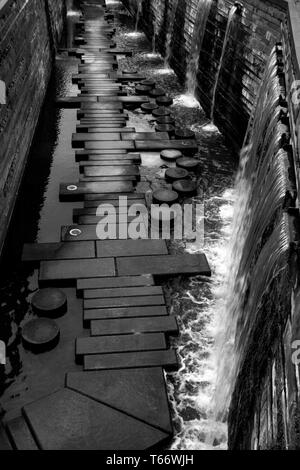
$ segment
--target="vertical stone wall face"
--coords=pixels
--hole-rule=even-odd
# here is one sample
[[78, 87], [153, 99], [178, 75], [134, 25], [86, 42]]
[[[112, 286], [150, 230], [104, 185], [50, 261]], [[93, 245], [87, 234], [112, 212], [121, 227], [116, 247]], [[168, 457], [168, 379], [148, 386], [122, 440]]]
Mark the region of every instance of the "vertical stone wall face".
[[5, 83], [6, 93], [6, 104], [0, 104], [0, 251], [4, 242], [5, 232], [7, 228], [30, 146], [51, 73], [53, 53], [53, 48], [61, 36], [64, 20], [64, 1], [52, 0], [8, 0], [0, 10], [0, 80]]

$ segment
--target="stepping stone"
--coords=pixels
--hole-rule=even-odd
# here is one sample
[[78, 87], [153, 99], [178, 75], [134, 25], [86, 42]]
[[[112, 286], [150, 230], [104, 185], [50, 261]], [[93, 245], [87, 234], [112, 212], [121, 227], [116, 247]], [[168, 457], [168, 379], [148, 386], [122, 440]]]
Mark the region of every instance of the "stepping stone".
[[133, 132], [135, 133], [122, 134], [121, 139], [124, 140], [162, 140], [169, 139], [169, 137], [168, 133], [164, 132], [157, 133], [151, 132]]
[[[68, 242], [79, 241], [85, 241], [102, 240], [102, 238], [99, 238], [97, 234], [97, 229], [99, 224], [95, 225], [79, 225], [63, 226], [61, 235], [62, 241]], [[122, 225], [117, 224], [113, 233], [117, 239], [126, 236], [128, 228], [127, 224], [120, 224]], [[109, 240], [109, 234], [103, 240]], [[103, 222], [101, 225], [105, 227]], [[146, 227], [144, 229], [146, 232]]]
[[176, 161], [177, 159], [182, 157], [182, 152], [178, 150], [174, 149], [165, 149], [167, 150], [163, 150], [160, 155], [161, 159], [168, 161]]
[[135, 146], [136, 150], [140, 151], [155, 150], [157, 151], [166, 149], [170, 149], [170, 145], [174, 149], [176, 149], [186, 153], [196, 153], [198, 150], [197, 142], [192, 140], [185, 140], [181, 141], [177, 140], [172, 140], [171, 143], [169, 139], [167, 140], [141, 140], [135, 141]]
[[121, 127], [121, 125], [117, 125], [114, 127], [106, 127], [105, 123], [101, 126], [97, 127], [95, 125], [89, 126], [81, 124], [76, 126], [76, 132], [79, 133], [87, 133], [85, 132], [92, 133], [116, 133], [114, 132], [120, 133], [135, 132], [135, 128], [129, 127], [123, 128], [125, 127]]
[[133, 187], [132, 182], [112, 182], [108, 183], [94, 182], [80, 182], [78, 183], [62, 183], [60, 186], [60, 201], [74, 201], [83, 200], [83, 195], [90, 193], [96, 194], [111, 193], [124, 193], [133, 191]]
[[29, 429], [27, 424], [22, 416], [14, 419], [7, 422], [6, 428], [11, 440], [13, 443], [16, 450], [39, 450], [34, 438]]
[[137, 70], [135, 69], [126, 69], [121, 71], [123, 72], [121, 73], [128, 75], [137, 74]]
[[169, 116], [171, 113], [172, 112], [168, 109], [164, 107], [158, 107], [152, 111], [152, 113], [154, 117]]
[[152, 89], [152, 87], [140, 84], [138, 84], [137, 86], [136, 84], [135, 90], [136, 94], [142, 95], [146, 95], [149, 94]]
[[107, 354], [118, 353], [135, 352], [167, 349], [165, 335], [161, 333], [155, 334], [122, 335], [112, 336], [89, 337], [85, 338], [77, 338], [75, 348], [76, 361], [78, 364], [82, 363], [83, 356], [99, 354]]
[[176, 335], [178, 334], [178, 327], [176, 319], [174, 316], [154, 316], [156, 317], [136, 318], [126, 318], [106, 320], [96, 320], [91, 322], [91, 336], [98, 336], [130, 334], [164, 332], [165, 334]]
[[72, 148], [79, 148], [84, 147], [85, 143], [85, 142], [92, 141], [102, 141], [121, 140], [121, 134], [119, 133], [80, 133], [78, 134], [73, 134], [72, 137]]
[[119, 199], [108, 199], [105, 197], [106, 195], [102, 196], [104, 197], [98, 199], [92, 200], [85, 200], [84, 204], [85, 208], [94, 208], [94, 210], [101, 204], [105, 203], [106, 204], [110, 204], [116, 207], [121, 213], [122, 209], [128, 210], [128, 207], [131, 207], [132, 205], [139, 204], [145, 204], [145, 199], [140, 199], [128, 200], [126, 205], [119, 207], [120, 203]]
[[106, 259], [83, 260], [47, 261], [41, 262], [39, 277], [39, 281], [41, 285], [53, 281], [59, 282], [62, 281], [72, 281], [76, 279], [98, 277], [115, 276], [114, 260], [111, 258], [104, 258]]
[[38, 353], [51, 350], [58, 344], [60, 335], [60, 331], [58, 325], [54, 320], [47, 318], [39, 318], [27, 321], [22, 328], [22, 332], [21, 334], [24, 347]]
[[188, 129], [177, 129], [175, 133], [176, 140], [177, 139], [181, 140], [184, 139], [195, 139], [195, 133], [192, 131]]
[[95, 258], [95, 246], [93, 242], [75, 242], [71, 244], [57, 243], [43, 243], [25, 244], [23, 249], [22, 260], [24, 262], [39, 262], [45, 260], [59, 260], [68, 259]]
[[155, 131], [158, 132], [167, 132], [169, 136], [170, 137], [174, 135], [175, 133], [175, 127], [173, 125], [169, 124], [159, 124], [155, 127]]
[[164, 305], [155, 305], [153, 306], [144, 306], [143, 308], [134, 306], [135, 307], [121, 307], [101, 309], [88, 309], [84, 311], [84, 325], [88, 327], [91, 320], [105, 320], [114, 319], [133, 318], [152, 317], [156, 316], [160, 317], [169, 315], [167, 309]]
[[117, 160], [131, 161], [135, 164], [141, 163], [141, 155], [138, 153], [129, 153], [125, 150], [117, 150], [106, 149], [105, 151], [93, 150], [80, 150], [75, 152], [75, 161], [102, 161], [106, 160], [110, 161]]
[[[119, 170], [123, 172], [127, 167], [128, 171], [130, 177], [134, 175], [136, 166], [132, 160], [127, 160], [116, 160], [108, 161], [110, 160], [96, 161], [84, 161], [80, 162], [79, 167], [80, 173], [84, 173], [86, 168], [92, 168], [100, 170], [102, 169], [104, 173], [110, 171], [109, 168], [113, 168], [115, 171]], [[137, 167], [137, 172], [138, 172], [136, 176], [139, 176], [139, 171]], [[117, 174], [116, 176], [121, 176], [121, 174]]]
[[165, 240], [141, 240], [105, 240], [96, 242], [97, 252], [97, 257], [104, 257], [109, 256], [115, 257], [147, 255], [157, 255], [161, 254], [163, 255], [168, 254], [168, 251]]
[[131, 297], [146, 296], [163, 295], [162, 287], [158, 286], [144, 286], [140, 287], [132, 287], [108, 289], [88, 289], [84, 291], [83, 299], [87, 299], [107, 298], [124, 297]]
[[67, 312], [67, 297], [65, 293], [61, 290], [57, 288], [45, 288], [37, 291], [33, 296], [31, 302], [32, 308], [35, 313], [40, 316], [45, 317], [50, 317], [55, 318], [59, 317], [63, 315]]
[[154, 81], [150, 79], [145, 79], [147, 80], [143, 80], [141, 83], [141, 85], [143, 85], [151, 88], [155, 88], [156, 84], [155, 81]]
[[173, 103], [173, 99], [169, 97], [165, 96], [161, 96], [156, 99], [156, 103], [160, 106], [164, 107], [165, 106], [171, 106]]
[[189, 180], [186, 180], [182, 179], [184, 180], [179, 180], [174, 182], [173, 185], [173, 189], [176, 191], [180, 194], [184, 196], [197, 194], [197, 183]]
[[198, 160], [194, 158], [184, 157], [182, 157], [176, 160], [176, 165], [177, 167], [185, 169], [189, 171], [196, 171], [199, 165], [199, 160]]
[[190, 177], [189, 176], [189, 172], [187, 170], [179, 168], [168, 168], [165, 173], [165, 177], [166, 181], [171, 182], [171, 183], [177, 180], [179, 180]]
[[129, 307], [142, 306], [163, 305], [165, 304], [165, 300], [163, 295], [153, 296], [129, 297], [100, 298], [90, 299], [84, 300], [84, 309], [86, 310], [90, 309], [113, 308]]
[[175, 119], [171, 116], [161, 116], [156, 118], [156, 122], [159, 124], [169, 124], [174, 125], [175, 123]]
[[24, 407], [25, 417], [36, 438], [40, 448], [44, 450], [111, 450], [115, 451], [124, 450], [146, 450], [166, 440], [169, 435], [145, 423], [102, 403], [69, 389], [63, 389]]
[[9, 440], [4, 428], [0, 422], [0, 449], [1, 451], [5, 451], [14, 450]]
[[110, 200], [114, 200], [118, 202], [119, 203], [121, 199], [125, 206], [126, 201], [136, 201], [136, 199], [141, 199], [142, 197], [145, 201], [145, 194], [143, 193], [139, 193], [135, 192], [137, 193], [119, 194], [101, 194], [103, 195], [97, 194], [98, 195], [92, 194], [86, 194], [84, 198], [86, 202], [87, 201], [92, 201], [97, 200], [101, 201], [105, 200], [105, 202]]
[[146, 113], [151, 114], [153, 111], [154, 110], [158, 108], [158, 105], [155, 103], [143, 103], [141, 106], [142, 111], [144, 111]]
[[203, 254], [196, 255], [184, 254], [184, 255], [152, 256], [129, 257], [117, 258], [117, 263], [118, 275], [130, 275], [151, 274], [159, 276], [167, 275], [165, 276], [180, 275], [198, 275], [211, 276], [211, 271], [205, 255]]
[[[95, 215], [96, 216], [89, 215], [79, 216], [79, 224], [85, 225], [89, 225], [106, 224], [107, 222], [106, 220], [107, 214], [103, 215], [105, 216], [101, 216]], [[128, 216], [126, 213], [120, 213], [116, 211], [115, 210], [116, 220], [116, 224], [120, 225], [124, 224], [125, 226], [130, 223], [136, 220], [137, 216], [137, 215]], [[144, 215], [144, 219], [146, 218]]]
[[55, 103], [57, 107], [62, 108], [75, 109], [80, 108], [81, 103], [88, 101], [91, 102], [96, 102], [98, 97], [94, 96], [84, 96], [82, 97], [70, 97], [60, 98], [56, 99]]
[[172, 425], [169, 408], [168, 397], [166, 391], [166, 384], [163, 370], [159, 367], [147, 368], [100, 371], [98, 372], [76, 372], [67, 374], [66, 381], [66, 386], [86, 396], [90, 397], [115, 409], [122, 411], [126, 414], [167, 432], [172, 434]]
[[117, 277], [97, 278], [81, 279], [77, 280], [77, 290], [96, 289], [121, 288], [124, 287], [152, 286], [154, 285], [154, 281], [152, 275], [144, 275], [142, 276]]
[[126, 141], [122, 140], [124, 141], [107, 141], [99, 142], [101, 141], [87, 142], [85, 144], [85, 149], [88, 150], [105, 150], [110, 149], [110, 150], [114, 149], [135, 150], [135, 145], [133, 141]]
[[161, 88], [154, 88], [149, 94], [152, 98], [156, 98], [161, 97], [165, 95], [165, 91]]
[[[132, 176], [139, 177], [139, 170], [137, 166], [131, 165], [126, 166], [128, 167], [116, 166], [85, 166], [84, 171], [84, 175], [87, 176]], [[93, 162], [88, 162], [91, 163]]]
[[170, 371], [178, 370], [178, 363], [175, 351], [171, 349], [169, 350], [151, 351], [147, 352], [115, 354], [96, 355], [86, 356], [84, 358], [84, 370], [89, 371], [95, 370], [128, 369], [132, 369], [148, 367], [162, 367]]
[[153, 203], [161, 205], [162, 204], [166, 204], [170, 206], [178, 202], [178, 193], [174, 191], [163, 189], [159, 189], [161, 190], [156, 190], [153, 194]]

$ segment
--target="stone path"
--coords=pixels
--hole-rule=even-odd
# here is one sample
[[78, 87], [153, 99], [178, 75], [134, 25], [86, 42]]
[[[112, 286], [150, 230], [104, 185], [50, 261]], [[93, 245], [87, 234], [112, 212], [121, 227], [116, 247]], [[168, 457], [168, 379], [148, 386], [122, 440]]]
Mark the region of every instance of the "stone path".
[[179, 334], [176, 318], [169, 314], [162, 289], [156, 282], [157, 276], [211, 274], [205, 255], [169, 255], [166, 242], [161, 240], [125, 240], [119, 237], [130, 221], [122, 221], [122, 208], [118, 208], [117, 240], [99, 240], [95, 229], [102, 218], [96, 214], [98, 204], [109, 203], [117, 208], [119, 196], [128, 196], [128, 205], [145, 202], [144, 194], [135, 192], [136, 182], [139, 178], [140, 155], [136, 151], [161, 150], [171, 148], [193, 153], [197, 148], [195, 140], [178, 140], [170, 142], [167, 133], [137, 133], [134, 128], [126, 127], [128, 116], [124, 108], [133, 108], [149, 102], [148, 96], [126, 96], [121, 83], [143, 80], [139, 74], [127, 74], [117, 70], [117, 55], [132, 53], [114, 48], [112, 16], [105, 11], [105, 2], [81, 1], [83, 13], [76, 42], [81, 48], [68, 50], [69, 54], [82, 60], [72, 80], [80, 85], [81, 93], [77, 96], [58, 99], [57, 106], [78, 108], [79, 123], [76, 134], [70, 136], [74, 148], [79, 148], [74, 155], [78, 164], [79, 182], [61, 182], [59, 190], [60, 201], [83, 201], [82, 209], [73, 210], [74, 225], [61, 227], [61, 243], [29, 244], [24, 246], [23, 261], [38, 265], [40, 286], [75, 286], [78, 294], [83, 300], [83, 323], [90, 331], [90, 336], [74, 338], [75, 348], [74, 361], [83, 366], [83, 372], [67, 373], [65, 387], [24, 406], [21, 416], [7, 423], [5, 431], [0, 428], [0, 446], [21, 449], [82, 449], [145, 450], [165, 443], [173, 434], [164, 371], [178, 368], [176, 353], [169, 345], [169, 336]]

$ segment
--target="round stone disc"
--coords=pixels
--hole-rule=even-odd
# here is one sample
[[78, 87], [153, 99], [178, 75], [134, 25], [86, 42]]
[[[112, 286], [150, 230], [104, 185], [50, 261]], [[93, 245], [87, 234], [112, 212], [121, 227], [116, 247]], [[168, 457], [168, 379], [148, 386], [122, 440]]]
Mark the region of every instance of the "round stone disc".
[[195, 137], [195, 133], [192, 131], [188, 129], [178, 129], [175, 131], [175, 135], [176, 139], [194, 139]]
[[150, 93], [150, 96], [154, 98], [157, 98], [165, 95], [165, 91], [161, 88], [157, 88], [153, 89]]
[[152, 89], [151, 87], [139, 84], [135, 87], [136, 94], [143, 95], [148, 95], [149, 93]]
[[123, 74], [130, 74], [128, 75], [133, 74], [137, 74], [137, 70], [135, 69], [130, 69], [132, 70], [126, 69], [124, 71], [123, 69]]
[[184, 179], [182, 180], [178, 180], [173, 183], [173, 189], [179, 193], [179, 194], [186, 195], [192, 195], [197, 193], [197, 185], [195, 182], [188, 180]]
[[173, 125], [169, 124], [158, 124], [155, 128], [156, 132], [169, 132], [167, 133], [171, 136], [173, 136], [175, 132], [175, 127]]
[[55, 288], [44, 288], [36, 292], [33, 296], [31, 302], [33, 310], [36, 314], [47, 317], [57, 317], [62, 315], [66, 313], [67, 309], [67, 298], [65, 294], [62, 290]]
[[22, 333], [22, 338], [23, 342], [26, 347], [35, 351], [36, 352], [40, 352], [54, 348], [57, 344], [59, 340], [60, 332], [59, 328], [57, 324], [54, 320], [46, 318], [39, 318], [37, 319], [33, 319], [29, 321], [23, 326]]
[[176, 165], [177, 167], [192, 171], [195, 171], [197, 168], [199, 164], [199, 162], [197, 159], [193, 158], [185, 157], [183, 157], [176, 160]]
[[154, 103], [143, 103], [141, 106], [141, 108], [144, 112], [149, 113], [149, 114], [153, 112], [153, 110], [158, 109], [158, 105]]
[[178, 200], [178, 196], [177, 192], [171, 190], [161, 189], [160, 190], [156, 190], [153, 194], [153, 203], [156, 204], [166, 204], [171, 205], [177, 202]]
[[164, 107], [158, 107], [158, 108], [153, 110], [152, 112], [153, 116], [158, 117], [165, 116], [169, 116], [171, 113], [172, 112], [168, 109]]
[[175, 120], [172, 116], [168, 115], [170, 116], [163, 116], [157, 117], [156, 122], [159, 124], [169, 124], [173, 125], [175, 124]]
[[160, 155], [163, 160], [174, 161], [183, 156], [181, 152], [179, 150], [171, 149], [165, 149], [167, 150], [163, 150]]
[[173, 99], [169, 97], [165, 96], [161, 96], [163, 97], [159, 97], [156, 99], [156, 103], [160, 106], [169, 106], [173, 104]]
[[143, 80], [141, 83], [141, 85], [150, 86], [148, 87], [155, 88], [156, 84], [155, 81], [154, 81], [150, 79], [145, 79], [147, 80]]
[[189, 176], [189, 172], [187, 170], [180, 168], [168, 168], [165, 173], [165, 177], [168, 182], [175, 182], [173, 181], [184, 179], [188, 177]]

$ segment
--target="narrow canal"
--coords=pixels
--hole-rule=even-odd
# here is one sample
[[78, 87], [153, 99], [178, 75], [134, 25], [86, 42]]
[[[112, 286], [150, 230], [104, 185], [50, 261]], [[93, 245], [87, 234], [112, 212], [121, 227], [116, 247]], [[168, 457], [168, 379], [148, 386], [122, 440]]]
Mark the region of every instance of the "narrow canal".
[[[206, 116], [192, 95], [186, 93], [186, 84], [180, 84], [176, 76], [145, 36], [136, 26], [136, 19], [131, 17], [120, 1], [108, 1], [107, 5], [115, 14], [117, 30], [116, 37], [117, 47], [133, 50], [133, 57], [119, 57], [119, 67], [123, 69], [136, 69], [143, 75], [152, 79], [172, 97], [174, 102], [171, 108], [178, 127], [191, 129], [195, 132], [200, 149], [196, 156], [200, 163], [200, 171], [197, 177], [198, 193], [193, 199], [193, 203], [203, 203], [205, 212], [205, 243], [171, 242], [171, 252], [205, 252], [212, 268], [211, 279], [196, 277], [186, 279], [178, 278], [164, 283], [165, 290], [172, 313], [178, 316], [181, 334], [174, 342], [180, 358], [179, 372], [167, 374], [168, 391], [172, 409], [175, 431], [175, 436], [170, 448], [183, 450], [192, 449], [226, 448], [226, 423], [218, 422], [214, 414], [214, 390], [216, 381], [217, 359], [214, 353], [225, 295], [222, 291], [227, 270], [227, 250], [235, 196], [233, 188], [237, 167], [237, 158], [226, 145], [223, 137]], [[5, 251], [6, 256], [2, 264], [0, 329], [5, 332], [8, 349], [8, 365], [0, 371], [1, 414], [13, 416], [22, 403], [37, 394], [35, 383], [41, 380], [56, 382], [56, 377], [67, 365], [70, 371], [71, 356], [66, 356], [59, 365], [57, 356], [50, 365], [45, 366], [47, 355], [42, 360], [24, 351], [20, 339], [20, 327], [32, 314], [29, 307], [30, 296], [37, 288], [37, 271], [29, 272], [20, 261], [21, 250], [24, 242], [59, 242], [61, 225], [72, 224], [72, 209], [81, 205], [73, 203], [57, 203], [59, 182], [78, 180], [78, 170], [71, 145], [71, 136], [76, 128], [76, 110], [69, 109], [57, 110], [54, 105], [54, 98], [78, 93], [77, 86], [71, 84], [71, 76], [79, 62], [75, 60], [61, 53], [56, 59], [55, 68], [30, 154], [27, 167]], [[156, 152], [142, 154], [142, 178], [137, 190], [147, 192], [165, 185], [164, 174], [165, 168]], [[139, 131], [154, 131], [155, 124], [140, 109], [130, 112], [129, 126]], [[71, 47], [74, 24], [78, 18], [78, 11], [69, 3], [68, 28], [65, 35], [65, 44]], [[77, 320], [72, 323], [72, 329], [81, 329]], [[133, 93], [135, 88], [129, 85], [128, 90]]]

